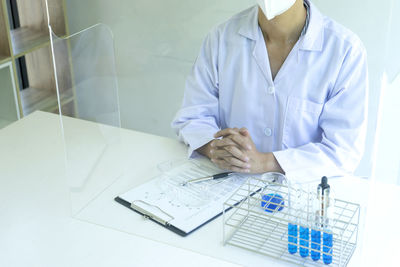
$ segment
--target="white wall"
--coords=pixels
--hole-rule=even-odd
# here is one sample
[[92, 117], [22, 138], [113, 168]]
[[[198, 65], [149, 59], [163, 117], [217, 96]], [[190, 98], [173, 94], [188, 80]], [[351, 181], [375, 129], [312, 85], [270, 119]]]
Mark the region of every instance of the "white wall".
[[[170, 122], [181, 103], [185, 80], [198, 53], [202, 40], [211, 27], [227, 19], [234, 14], [254, 4], [255, 0], [153, 0], [121, 0], [117, 1], [101, 0], [66, 0], [71, 33], [99, 22], [107, 23], [114, 32], [116, 47], [116, 58], [120, 91], [122, 123], [124, 127], [171, 137], [175, 136], [170, 128]], [[325, 13], [351, 29], [360, 36], [368, 50], [371, 82], [369, 131], [366, 154], [357, 173], [368, 177], [371, 170], [371, 157], [376, 125], [381, 79], [385, 63], [382, 53], [385, 49], [389, 19], [391, 0], [314, 0], [313, 2]]]

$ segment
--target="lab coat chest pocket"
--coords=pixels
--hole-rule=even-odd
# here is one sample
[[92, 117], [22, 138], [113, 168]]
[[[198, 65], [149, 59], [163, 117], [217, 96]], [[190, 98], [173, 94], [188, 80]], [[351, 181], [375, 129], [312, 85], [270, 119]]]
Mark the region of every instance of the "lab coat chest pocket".
[[319, 142], [321, 138], [322, 131], [319, 126], [319, 118], [321, 114], [323, 108], [323, 104], [316, 103], [309, 100], [292, 97], [288, 98], [287, 106], [283, 128], [282, 149], [291, 148], [301, 146], [311, 142]]

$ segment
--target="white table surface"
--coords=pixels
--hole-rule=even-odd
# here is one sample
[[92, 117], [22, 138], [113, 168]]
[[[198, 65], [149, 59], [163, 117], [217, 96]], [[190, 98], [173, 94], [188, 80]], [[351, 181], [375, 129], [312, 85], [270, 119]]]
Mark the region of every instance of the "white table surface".
[[[128, 130], [116, 129], [123, 143], [117, 161], [129, 165], [122, 175], [86, 206], [80, 205], [86, 201], [82, 194], [71, 191], [70, 184], [65, 174], [64, 146], [58, 115], [41, 112], [36, 112], [31, 115], [5, 128], [0, 131], [0, 266], [215, 266], [290, 266], [289, 264], [233, 247], [222, 245], [222, 216], [187, 237], [183, 238], [141, 217], [114, 201], [114, 197], [147, 180], [157, 174], [156, 167], [159, 162], [186, 157], [186, 147], [175, 140]], [[396, 258], [397, 242], [400, 238], [399, 221], [400, 187], [372, 182], [357, 178], [347, 177], [331, 182], [338, 198], [362, 204], [358, 247], [348, 266], [396, 266]], [[97, 125], [74, 119], [67, 119], [69, 129], [78, 129], [80, 134], [92, 134]], [[86, 185], [95, 187], [103, 182], [95, 180]]]

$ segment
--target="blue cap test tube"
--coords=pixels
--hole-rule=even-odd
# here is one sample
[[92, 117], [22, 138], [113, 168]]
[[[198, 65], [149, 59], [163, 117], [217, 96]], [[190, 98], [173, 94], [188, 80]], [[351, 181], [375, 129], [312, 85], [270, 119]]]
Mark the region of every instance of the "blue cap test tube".
[[298, 245], [298, 221], [297, 217], [298, 209], [297, 211], [298, 202], [298, 193], [300, 192], [294, 189], [290, 186], [289, 189], [289, 205], [288, 203], [289, 208], [289, 212], [288, 233], [288, 252], [291, 254], [295, 254], [297, 251]]
[[301, 218], [301, 221], [299, 225], [299, 252], [301, 257], [305, 258], [309, 256], [310, 234], [310, 222], [309, 217], [310, 199], [310, 195], [307, 189], [307, 192], [303, 192], [301, 199], [302, 207], [303, 207], [300, 218]]

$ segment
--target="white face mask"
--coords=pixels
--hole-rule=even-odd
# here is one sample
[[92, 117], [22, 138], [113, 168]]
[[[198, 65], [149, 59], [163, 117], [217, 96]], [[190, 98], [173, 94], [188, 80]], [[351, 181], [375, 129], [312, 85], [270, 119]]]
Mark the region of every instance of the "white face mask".
[[296, 0], [257, 0], [258, 5], [260, 6], [266, 16], [268, 20], [271, 20], [277, 16], [280, 15], [285, 12], [292, 7]]

